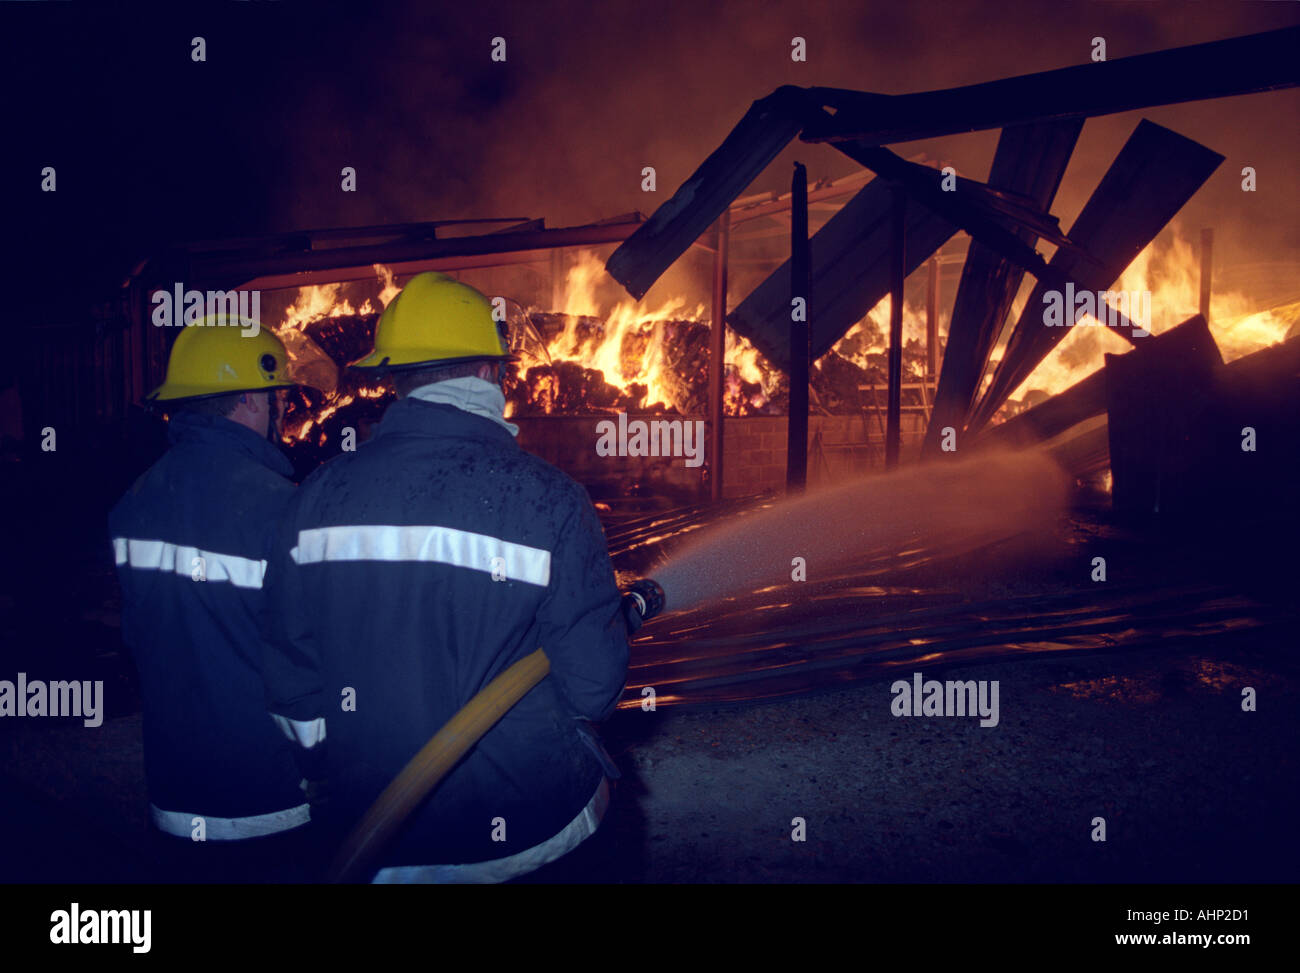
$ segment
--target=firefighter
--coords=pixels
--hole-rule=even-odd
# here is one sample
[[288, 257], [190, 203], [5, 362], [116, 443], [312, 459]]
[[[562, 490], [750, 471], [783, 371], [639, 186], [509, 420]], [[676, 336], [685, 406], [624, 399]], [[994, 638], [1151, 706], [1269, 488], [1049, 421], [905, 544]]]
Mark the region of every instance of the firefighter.
[[497, 674], [540, 646], [550, 659], [550, 674], [497, 723], [412, 816], [402, 834], [380, 858], [375, 882], [501, 882], [521, 876], [564, 856], [596, 831], [609, 800], [607, 777], [617, 774], [587, 725], [610, 716], [625, 686], [628, 656], [627, 631], [602, 529], [584, 487], [516, 444], [517, 427], [504, 419], [503, 364], [515, 359], [484, 295], [439, 273], [421, 273], [387, 306], [376, 327], [374, 350], [353, 367], [390, 377], [397, 397], [366, 444], [317, 468], [295, 494], [267, 569], [273, 623], [279, 626], [265, 670], [272, 712], [290, 722], [303, 741], [323, 740], [336, 836], [341, 837], [428, 739]]
[[293, 490], [288, 459], [270, 440], [279, 426], [281, 389], [291, 387], [285, 346], [263, 328], [250, 335], [216, 315], [181, 330], [171, 350], [164, 383], [146, 398], [168, 416], [169, 450], [138, 479], [109, 514], [110, 535], [122, 592], [122, 633], [139, 672], [143, 709], [144, 759], [155, 845], [182, 881], [244, 881], [273, 874], [277, 864], [299, 856], [310, 814], [294, 749], [267, 711], [261, 668], [264, 614], [263, 575], [272, 537]]

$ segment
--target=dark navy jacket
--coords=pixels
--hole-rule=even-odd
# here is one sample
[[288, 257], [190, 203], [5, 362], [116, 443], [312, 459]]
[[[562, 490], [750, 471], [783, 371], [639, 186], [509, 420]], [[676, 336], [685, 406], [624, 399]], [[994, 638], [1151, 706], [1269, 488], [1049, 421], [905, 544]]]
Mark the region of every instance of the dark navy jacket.
[[279, 519], [295, 488], [285, 477], [291, 466], [277, 448], [254, 432], [228, 419], [179, 413], [168, 422], [172, 447], [133, 485], [110, 514], [109, 525], [123, 596], [123, 636], [139, 670], [143, 700], [145, 770], [154, 822], [165, 831], [189, 838], [193, 816], [204, 816], [207, 840], [255, 837], [301, 825], [309, 819], [291, 744], [267, 711], [260, 669], [265, 625], [262, 583], [267, 553]]
[[[503, 426], [451, 406], [404, 398], [390, 407], [370, 442], [319, 467], [297, 490], [267, 569], [273, 621], [280, 626], [265, 665], [270, 708], [305, 729], [324, 721], [324, 747], [337, 826], [350, 826], [434, 733], [479, 690], [514, 662], [542, 646], [551, 661], [551, 673], [494, 726], [412, 817], [402, 835], [380, 860], [380, 867], [466, 864], [508, 857], [556, 835], [591, 801], [603, 777], [602, 766], [580, 736], [581, 720], [600, 720], [611, 714], [625, 685], [628, 656], [627, 634], [603, 532], [584, 488], [555, 468], [520, 448]], [[505, 819], [505, 841], [492, 841], [493, 820]]]

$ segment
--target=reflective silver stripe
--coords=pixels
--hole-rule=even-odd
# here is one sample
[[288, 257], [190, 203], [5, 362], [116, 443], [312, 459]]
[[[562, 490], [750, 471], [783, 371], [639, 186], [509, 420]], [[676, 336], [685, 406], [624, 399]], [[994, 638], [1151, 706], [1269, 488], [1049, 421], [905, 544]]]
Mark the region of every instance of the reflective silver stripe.
[[588, 803], [568, 825], [550, 839], [514, 855], [486, 862], [457, 865], [405, 866], [382, 868], [372, 880], [372, 884], [477, 884], [500, 883], [533, 871], [567, 854], [596, 831], [607, 809], [610, 798], [608, 781], [603, 776], [596, 792]]
[[310, 721], [301, 721], [293, 720], [278, 714], [271, 714], [272, 718], [291, 741], [306, 749], [311, 749], [326, 738], [326, 725], [324, 716]]
[[175, 836], [192, 839], [197, 825], [193, 819], [199, 818], [203, 820], [205, 841], [224, 841], [248, 839], [279, 833], [306, 824], [310, 821], [310, 805], [306, 803], [286, 810], [239, 818], [223, 818], [189, 812], [165, 811], [150, 803], [151, 820], [159, 830]]
[[545, 587], [549, 582], [551, 555], [548, 551], [506, 541], [493, 537], [442, 526], [361, 525], [315, 528], [298, 532], [298, 545], [289, 552], [297, 565], [341, 561], [407, 561], [436, 562], [491, 573], [496, 571], [508, 579]]
[[208, 581], [227, 581], [240, 588], [261, 589], [267, 562], [154, 540], [113, 538], [116, 565], [126, 564], [135, 569], [167, 571], [195, 579], [196, 558], [202, 558], [202, 579]]

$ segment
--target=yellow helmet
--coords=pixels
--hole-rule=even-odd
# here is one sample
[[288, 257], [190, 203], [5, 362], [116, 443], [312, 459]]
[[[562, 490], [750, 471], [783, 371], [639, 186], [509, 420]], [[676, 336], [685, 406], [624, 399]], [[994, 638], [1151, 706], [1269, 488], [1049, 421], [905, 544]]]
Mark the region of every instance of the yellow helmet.
[[424, 271], [412, 278], [385, 309], [376, 326], [373, 352], [351, 364], [353, 368], [399, 370], [408, 367], [478, 360], [513, 361], [518, 359], [509, 352], [509, 338], [498, 329], [491, 303], [477, 290], [440, 273]]
[[290, 387], [298, 384], [289, 377], [289, 360], [285, 347], [277, 337], [259, 326], [254, 334], [246, 335], [244, 326], [255, 322], [228, 323], [224, 316], [215, 315], [184, 328], [177, 337], [170, 352], [165, 381], [145, 398], [149, 401], [160, 402], [207, 397], [246, 391], [257, 391]]

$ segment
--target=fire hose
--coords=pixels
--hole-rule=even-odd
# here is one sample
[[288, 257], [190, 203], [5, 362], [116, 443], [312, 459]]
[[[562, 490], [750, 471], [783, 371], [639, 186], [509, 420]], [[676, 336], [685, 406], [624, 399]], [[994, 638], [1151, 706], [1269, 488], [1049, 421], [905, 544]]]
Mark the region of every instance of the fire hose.
[[[406, 820], [469, 750], [520, 700], [550, 672], [550, 662], [541, 647], [503, 671], [466, 703], [414, 756], [372, 804], [342, 844], [326, 876], [330, 882], [343, 883], [364, 880], [370, 874], [373, 862]], [[660, 612], [665, 604], [664, 592], [657, 582], [641, 578], [630, 585], [622, 599], [623, 615], [631, 634], [645, 621]]]

